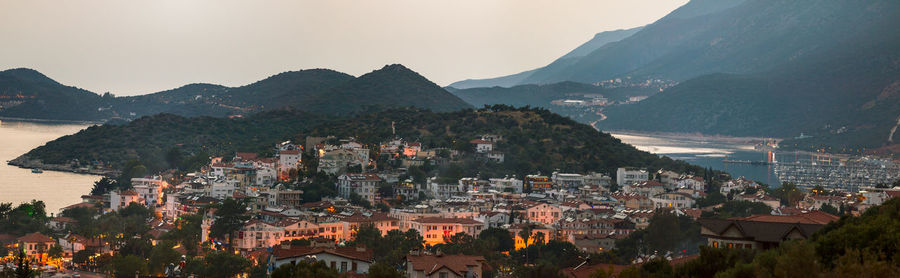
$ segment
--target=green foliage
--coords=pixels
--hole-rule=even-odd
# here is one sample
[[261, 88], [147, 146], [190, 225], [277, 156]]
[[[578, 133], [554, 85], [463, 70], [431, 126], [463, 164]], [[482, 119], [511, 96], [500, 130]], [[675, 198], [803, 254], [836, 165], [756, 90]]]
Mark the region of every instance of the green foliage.
[[709, 193], [706, 197], [698, 198], [696, 201], [696, 205], [701, 208], [705, 207], [712, 206], [724, 203], [728, 200], [726, 196], [717, 191], [713, 191], [715, 192]]
[[116, 180], [105, 176], [99, 180], [95, 182], [91, 190], [90, 195], [102, 195], [112, 191], [116, 189], [120, 189], [119, 185]]
[[316, 261], [312, 263], [302, 260], [294, 264], [285, 264], [274, 270], [271, 276], [273, 278], [300, 278], [311, 277], [334, 278], [340, 277], [337, 271], [329, 267], [323, 261]]
[[215, 217], [216, 217], [210, 229], [210, 236], [215, 238], [224, 239], [228, 239], [230, 244], [232, 242], [233, 234], [234, 232], [239, 230], [250, 217], [245, 213], [247, 212], [245, 204], [241, 201], [230, 198], [225, 199], [214, 213]]
[[796, 206], [802, 199], [804, 195], [803, 191], [797, 187], [795, 183], [784, 182], [781, 187], [773, 189], [769, 189], [769, 193], [773, 195], [773, 197], [779, 198], [782, 205], [791, 206]]
[[724, 203], [721, 207], [713, 209], [719, 219], [720, 218], [745, 217], [753, 215], [770, 214], [772, 209], [767, 205], [761, 202], [741, 201], [729, 201]]
[[45, 231], [47, 229], [45, 224], [48, 220], [45, 210], [45, 206], [42, 201], [32, 200], [32, 201], [20, 204], [13, 208], [11, 203], [0, 203], [0, 231], [19, 236], [29, 233]]
[[187, 262], [185, 268], [186, 272], [202, 277], [223, 278], [231, 278], [248, 271], [251, 264], [248, 260], [240, 256], [225, 252], [214, 251], [207, 254], [202, 260], [194, 259]]
[[132, 255], [114, 255], [108, 267], [108, 271], [117, 277], [133, 277], [137, 274], [144, 275], [148, 274], [148, 271], [146, 261], [140, 257]]
[[395, 268], [389, 265], [380, 263], [375, 263], [370, 266], [368, 272], [367, 278], [402, 278], [406, 276]]
[[501, 252], [505, 251], [509, 251], [514, 249], [514, 240], [510, 234], [508, 230], [500, 228], [493, 227], [482, 231], [479, 235], [479, 239], [490, 242], [494, 242], [496, 245], [496, 250]]
[[61, 258], [64, 253], [63, 249], [62, 248], [59, 244], [53, 244], [49, 249], [47, 253], [49, 258], [57, 259]]
[[715, 248], [704, 246], [700, 246], [700, 256], [696, 259], [684, 263], [675, 268], [675, 276], [680, 277], [713, 277], [717, 273], [740, 264], [748, 264], [754, 259], [755, 251], [744, 249], [737, 249]]
[[615, 252], [617, 257], [622, 260], [621, 263], [627, 263], [639, 255], [643, 254], [647, 255], [655, 253], [663, 254], [670, 251], [676, 254], [692, 254], [698, 252], [698, 246], [702, 244], [704, 240], [700, 235], [700, 225], [688, 216], [677, 216], [671, 213], [659, 212], [650, 219], [650, 223], [647, 228], [633, 232], [627, 237], [616, 242], [616, 247]]
[[172, 240], [180, 243], [186, 249], [188, 254], [197, 254], [200, 243], [202, 229], [201, 227], [203, 215], [197, 214], [185, 214], [176, 219], [175, 224], [175, 229], [172, 230], [163, 235], [163, 239]]
[[181, 254], [174, 250], [175, 243], [168, 241], [162, 241], [153, 247], [149, 257], [148, 269], [151, 274], [159, 275], [160, 274], [165, 274], [166, 267], [170, 264], [177, 264], [181, 259]]
[[360, 206], [368, 209], [372, 207], [371, 203], [360, 195], [352, 191], [349, 197], [349, 202], [354, 205]]
[[569, 277], [559, 271], [559, 267], [548, 263], [542, 263], [531, 267], [527, 266], [519, 267], [514, 271], [513, 276], [519, 278], [564, 278]]
[[348, 244], [352, 246], [364, 245], [368, 249], [372, 249], [374, 252], [375, 261], [394, 267], [399, 267], [405, 264], [405, 257], [410, 251], [415, 249], [422, 250], [424, 239], [416, 230], [410, 229], [405, 232], [394, 230], [388, 231], [386, 235], [382, 237], [381, 232], [371, 225], [364, 225], [357, 231], [355, 240]]

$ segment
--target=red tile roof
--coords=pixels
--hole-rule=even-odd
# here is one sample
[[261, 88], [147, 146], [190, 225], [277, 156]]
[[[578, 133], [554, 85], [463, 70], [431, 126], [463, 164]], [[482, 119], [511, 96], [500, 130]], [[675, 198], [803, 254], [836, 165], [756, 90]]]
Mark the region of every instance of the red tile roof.
[[493, 144], [492, 142], [480, 139], [475, 139], [470, 141], [470, 144]]
[[741, 218], [734, 218], [738, 220], [762, 222], [791, 223], [810, 224], [826, 224], [839, 219], [839, 217], [828, 213], [817, 210], [795, 215], [757, 215]]
[[26, 234], [26, 235], [18, 238], [17, 241], [20, 242], [36, 242], [40, 243], [53, 242], [57, 242], [51, 238], [50, 237], [40, 233], [36, 232], [34, 233]]
[[443, 224], [448, 223], [469, 224], [483, 224], [483, 223], [472, 219], [462, 218], [454, 218], [432, 217], [426, 217], [413, 220], [416, 222], [426, 224]]
[[[408, 255], [407, 258], [408, 266], [417, 271], [423, 271], [426, 275], [430, 275], [435, 272], [443, 268], [445, 268], [461, 276], [463, 272], [468, 271], [469, 267], [473, 267], [482, 266], [485, 260], [483, 256], [455, 255]], [[475, 275], [480, 275], [476, 273]]]
[[273, 249], [273, 254], [276, 260], [280, 259], [298, 257], [302, 257], [308, 255], [314, 255], [324, 253], [367, 262], [374, 262], [374, 253], [372, 249], [352, 247], [326, 248], [322, 248], [307, 246], [276, 245]]

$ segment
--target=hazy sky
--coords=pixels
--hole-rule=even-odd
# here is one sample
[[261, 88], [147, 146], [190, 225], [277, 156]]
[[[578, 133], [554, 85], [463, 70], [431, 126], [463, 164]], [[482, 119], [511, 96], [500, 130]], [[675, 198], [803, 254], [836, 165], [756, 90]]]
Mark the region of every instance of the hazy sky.
[[597, 32], [640, 26], [650, 23], [687, 2], [683, 0], [596, 0], [574, 1], [552, 0], [459, 0], [437, 1], [415, 0], [365, 1], [324, 0], [320, 1], [218, 0], [129, 1], [34, 1], [0, 0], [0, 70], [21, 67], [34, 68], [62, 83], [101, 93], [108, 91], [118, 95], [144, 94], [199, 82], [236, 86], [247, 84], [284, 71], [314, 68], [330, 68], [357, 76], [392, 63], [404, 64], [442, 86], [462, 79], [500, 76], [543, 66], [589, 39]]

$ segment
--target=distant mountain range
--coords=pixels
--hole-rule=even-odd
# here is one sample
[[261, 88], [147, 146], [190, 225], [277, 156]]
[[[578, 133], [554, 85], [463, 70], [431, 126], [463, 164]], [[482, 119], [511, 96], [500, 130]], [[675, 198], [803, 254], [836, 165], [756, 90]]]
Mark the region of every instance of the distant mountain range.
[[[784, 146], [808, 149], [825, 148], [834, 151], [856, 151], [895, 145], [900, 138], [891, 135], [897, 124], [900, 111], [900, 32], [895, 31], [900, 24], [900, 2], [888, 0], [694, 0], [661, 19], [618, 41], [609, 42], [572, 62], [552, 64], [516, 77], [515, 85], [566, 82], [594, 83], [617, 78], [633, 80], [670, 80], [679, 84], [638, 103], [610, 107], [602, 112], [609, 118], [597, 124], [604, 129], [680, 132], [793, 138], [803, 132], [813, 138], [786, 141]], [[496, 98], [482, 102], [507, 103], [520, 100]], [[506, 86], [510, 84], [488, 84], [485, 86]]]
[[358, 77], [326, 69], [317, 69], [285, 72], [245, 86], [232, 87], [210, 84], [192, 84], [171, 90], [139, 96], [114, 97], [110, 95], [103, 96], [81, 89], [62, 85], [38, 72], [30, 69], [14, 69], [0, 72], [0, 116], [7, 117], [62, 120], [99, 121], [115, 118], [134, 119], [142, 116], [167, 113], [185, 116], [216, 116], [245, 115], [261, 111], [284, 108], [327, 114], [347, 114], [380, 107], [396, 107], [411, 106], [442, 112], [470, 108], [470, 105], [408, 68], [398, 64], [388, 66]]

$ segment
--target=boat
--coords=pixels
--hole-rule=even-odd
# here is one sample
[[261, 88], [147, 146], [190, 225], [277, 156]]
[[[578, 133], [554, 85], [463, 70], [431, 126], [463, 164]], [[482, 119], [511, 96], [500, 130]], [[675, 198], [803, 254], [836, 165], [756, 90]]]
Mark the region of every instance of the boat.
[[39, 174], [44, 172], [40, 169], [34, 168], [36, 169], [32, 169], [31, 172], [34, 173]]

